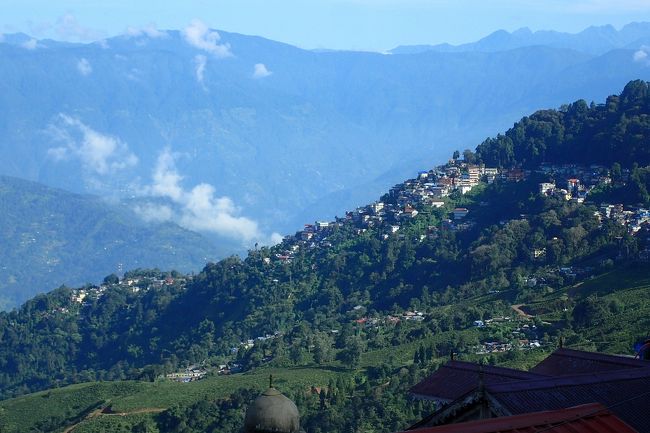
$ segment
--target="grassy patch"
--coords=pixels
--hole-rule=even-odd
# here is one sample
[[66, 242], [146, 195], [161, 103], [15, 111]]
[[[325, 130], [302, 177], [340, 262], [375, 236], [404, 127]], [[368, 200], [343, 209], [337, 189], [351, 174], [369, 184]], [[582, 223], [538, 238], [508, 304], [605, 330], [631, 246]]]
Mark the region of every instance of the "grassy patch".
[[[334, 368], [287, 367], [289, 368], [262, 368], [250, 373], [227, 376], [212, 376], [200, 381], [189, 383], [182, 383], [163, 381], [153, 383], [128, 381], [85, 383], [28, 395], [0, 402], [0, 430], [4, 433], [39, 431], [54, 431], [81, 421], [89, 413], [96, 408], [110, 406], [113, 412], [124, 413], [136, 412], [145, 409], [165, 409], [175, 405], [188, 405], [201, 399], [214, 400], [226, 397], [239, 388], [255, 388], [261, 391], [267, 387], [269, 375], [273, 374], [275, 386], [283, 390], [308, 389], [312, 386], [323, 386], [340, 373]], [[86, 431], [131, 431], [121, 429], [132, 425], [141, 418], [152, 417], [151, 413], [124, 416], [114, 415], [108, 416], [104, 415], [81, 423], [75, 432], [84, 432], [87, 426], [97, 426], [98, 430]]]

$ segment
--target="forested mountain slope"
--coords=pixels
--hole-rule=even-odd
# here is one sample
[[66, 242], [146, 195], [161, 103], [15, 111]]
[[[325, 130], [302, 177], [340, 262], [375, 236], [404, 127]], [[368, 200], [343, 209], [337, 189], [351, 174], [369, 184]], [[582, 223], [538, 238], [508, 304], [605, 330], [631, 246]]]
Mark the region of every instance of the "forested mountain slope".
[[206, 239], [172, 223], [148, 224], [135, 215], [131, 207], [137, 204], [111, 204], [98, 197], [75, 194], [16, 178], [0, 176], [0, 261], [2, 269], [0, 280], [0, 309], [14, 308], [37, 293], [49, 291], [63, 284], [78, 286], [89, 282], [97, 283], [106, 275], [119, 269], [132, 269], [140, 267], [160, 267], [179, 270], [184, 272], [197, 271], [208, 261], [218, 256], [219, 250]]
[[[329, 431], [348, 431], [361, 418], [379, 431], [395, 431], [424, 408], [407, 404], [404, 391], [420, 374], [453, 351], [469, 359], [480, 357], [490, 362], [526, 366], [556, 345], [560, 335], [573, 347], [632, 354], [635, 341], [645, 336], [650, 328], [649, 213], [647, 153], [648, 128], [634, 129], [637, 140], [619, 139], [611, 130], [637, 117], [642, 125], [650, 111], [648, 82], [631, 82], [608, 105], [590, 107], [579, 101], [557, 111], [539, 112], [518, 123], [505, 137], [512, 136], [512, 150], [503, 136], [489, 140], [447, 163], [398, 184], [373, 204], [356, 209], [333, 221], [310, 225], [273, 248], [252, 249], [246, 258], [233, 257], [208, 265], [195, 277], [156, 271], [131, 271], [121, 281], [111, 275], [102, 286], [59, 290], [34, 298], [14, 312], [0, 314], [0, 381], [4, 397], [77, 381], [132, 378], [152, 380], [194, 364], [212, 376], [202, 383], [226, 384], [218, 372], [223, 364], [233, 373], [243, 370], [258, 378], [270, 369], [310, 374], [311, 385], [339, 390], [306, 398], [304, 377], [288, 383], [308, 414], [306, 423], [312, 430], [327, 424]], [[156, 431], [203, 431], [209, 423], [216, 431], [235, 431], [245, 393], [205, 406], [204, 396], [222, 399], [231, 391], [209, 393], [200, 382], [186, 391], [205, 393], [165, 397], [166, 381], [151, 384], [149, 407], [174, 408], [141, 421]], [[533, 163], [540, 149], [557, 149], [571, 142], [541, 126], [525, 128], [534, 119], [545, 119], [549, 112], [556, 129], [585, 132], [622, 152], [608, 161], [595, 151], [574, 162], [560, 153], [547, 152]], [[120, 406], [132, 408], [139, 391], [121, 401]], [[381, 418], [381, 407], [385, 407], [391, 422]], [[191, 419], [208, 423], [191, 427]], [[30, 404], [27, 398], [9, 404]], [[615, 114], [602, 115], [609, 105]]]
[[650, 97], [647, 84], [642, 81], [629, 82], [621, 94], [608, 97], [605, 103], [588, 105], [583, 99], [558, 110], [541, 110], [529, 117], [525, 117], [504, 134], [487, 140], [477, 147], [477, 158], [487, 164], [503, 167], [520, 166], [526, 168], [534, 168], [545, 162], [560, 164], [602, 164], [609, 166], [615, 162], [630, 167], [635, 164], [643, 166], [650, 164], [650, 148], [647, 143], [647, 138], [650, 131]]

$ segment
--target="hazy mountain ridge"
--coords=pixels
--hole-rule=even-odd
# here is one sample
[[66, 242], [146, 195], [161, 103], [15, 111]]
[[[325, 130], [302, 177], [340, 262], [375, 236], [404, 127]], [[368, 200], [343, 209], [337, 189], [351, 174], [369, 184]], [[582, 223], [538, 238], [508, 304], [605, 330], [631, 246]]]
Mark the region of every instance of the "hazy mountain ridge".
[[[305, 221], [331, 216], [364, 202], [351, 197], [371, 197], [423, 165], [441, 160], [453, 149], [466, 147], [511, 124], [512, 120], [543, 106], [557, 106], [563, 101], [579, 98], [600, 99], [633, 78], [650, 78], [650, 69], [642, 62], [634, 62], [632, 51], [621, 53], [621, 58], [595, 57], [569, 50], [544, 47], [527, 47], [496, 53], [424, 53], [412, 56], [387, 56], [374, 53], [342, 52], [315, 53], [261, 38], [221, 32], [220, 45], [228, 44], [231, 55], [220, 59], [187, 43], [180, 32], [167, 32], [159, 36], [121, 36], [96, 44], [53, 44], [41, 40], [33, 50], [22, 47], [26, 37], [18, 38], [16, 44], [0, 43], [1, 108], [6, 115], [0, 122], [1, 149], [7, 157], [0, 166], [1, 173], [27, 178], [70, 190], [122, 196], [137, 195], [151, 186], [155, 165], [165, 145], [176, 155], [175, 164], [182, 186], [188, 190], [204, 181], [214, 186], [214, 198], [228, 196], [238, 209], [229, 216], [249, 218], [260, 224], [256, 236], [293, 230]], [[132, 163], [101, 177], [77, 155], [82, 140], [76, 139], [72, 152], [60, 136], [78, 134], [82, 126], [124, 144], [124, 156], [132, 157]], [[592, 64], [602, 61], [611, 76], [604, 82]], [[572, 87], [575, 77], [588, 77], [579, 89]], [[332, 196], [350, 196], [350, 202], [327, 201]], [[254, 77], [256, 64], [264, 64], [264, 76]], [[378, 186], [375, 190], [359, 191], [370, 180]], [[206, 62], [198, 77], [199, 60]]]
[[98, 283], [104, 277], [120, 268], [159, 267], [182, 270], [186, 272], [197, 271], [208, 261], [213, 260], [225, 253], [200, 235], [183, 229], [172, 223], [158, 224], [144, 224], [131, 210], [132, 205], [112, 205], [97, 197], [74, 194], [15, 178], [0, 175], [0, 262], [2, 266], [0, 308], [14, 307], [39, 292], [46, 292], [62, 284], [76, 286], [87, 283]]
[[610, 25], [598, 26], [591, 26], [576, 34], [553, 31], [541, 30], [533, 32], [527, 26], [511, 32], [503, 30], [496, 31], [476, 42], [457, 45], [444, 44], [432, 45], [407, 45], [399, 46], [389, 51], [393, 54], [411, 54], [429, 51], [444, 52], [492, 52], [508, 50], [528, 46], [544, 46], [559, 48], [571, 49], [594, 55], [601, 55], [611, 50], [621, 48], [629, 48], [638, 49], [650, 38], [650, 23], [644, 22], [635, 22], [626, 25], [619, 30]]

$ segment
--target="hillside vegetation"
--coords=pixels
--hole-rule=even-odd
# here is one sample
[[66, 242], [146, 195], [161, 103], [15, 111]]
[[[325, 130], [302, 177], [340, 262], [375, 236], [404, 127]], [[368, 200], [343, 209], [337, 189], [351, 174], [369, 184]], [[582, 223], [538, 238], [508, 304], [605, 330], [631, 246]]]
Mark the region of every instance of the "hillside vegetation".
[[146, 223], [134, 214], [127, 205], [112, 205], [98, 197], [75, 194], [15, 178], [0, 176], [0, 276], [0, 309], [14, 308], [39, 292], [46, 292], [64, 284], [71, 286], [100, 282], [104, 276], [119, 269], [159, 266], [184, 272], [197, 271], [209, 260], [214, 260], [219, 250], [206, 239], [171, 223], [164, 224]]
[[[399, 184], [374, 203], [354, 210], [335, 221], [310, 225], [271, 248], [252, 249], [245, 258], [231, 257], [208, 265], [196, 276], [142, 269], [129, 272], [122, 279], [110, 274], [101, 286], [57, 290], [30, 300], [18, 310], [0, 315], [0, 384], [4, 398], [77, 382], [91, 382], [48, 392], [75, 409], [42, 413], [28, 426], [11, 417], [11, 405], [24, 411], [46, 394], [32, 394], [0, 403], [0, 422], [12, 429], [48, 430], [36, 423], [61, 428], [80, 422], [77, 431], [237, 432], [244, 409], [271, 373], [287, 380], [277, 385], [298, 402], [307, 432], [395, 431], [406, 427], [430, 408], [406, 398], [406, 389], [454, 352], [460, 357], [526, 369], [556, 347], [561, 336], [569, 347], [629, 354], [650, 329], [650, 214], [644, 206], [648, 204], [647, 127], [635, 129], [644, 139], [619, 141], [610, 131], [634, 117], [643, 125], [650, 111], [648, 82], [631, 82], [617, 98], [617, 116], [601, 116], [603, 107], [578, 102], [550, 113], [558, 129], [583, 132], [589, 123], [593, 133], [619, 152], [607, 162], [593, 150], [574, 163], [549, 151], [533, 165], [541, 150], [576, 142], [556, 144], [559, 134], [538, 134], [525, 118], [506, 134], [514, 144], [509, 159], [496, 159], [509, 144], [503, 136], [485, 142], [472, 151]], [[189, 384], [171, 383], [166, 375], [195, 372], [204, 378]], [[582, 116], [569, 115], [577, 107], [586, 107]], [[87, 387], [97, 387], [97, 396], [83, 393]], [[108, 409], [81, 422], [98, 408]], [[93, 383], [128, 379], [137, 382]], [[543, 118], [538, 112], [528, 119]], [[112, 410], [125, 416], [110, 416]]]

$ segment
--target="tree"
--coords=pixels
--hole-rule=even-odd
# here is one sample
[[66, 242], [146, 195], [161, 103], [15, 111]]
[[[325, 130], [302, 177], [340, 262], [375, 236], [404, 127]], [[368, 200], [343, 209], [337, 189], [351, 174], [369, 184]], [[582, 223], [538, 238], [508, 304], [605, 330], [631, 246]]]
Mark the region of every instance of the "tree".
[[463, 151], [463, 158], [465, 163], [472, 164], [476, 163], [477, 158], [476, 157], [475, 153], [470, 150], [471, 149], [467, 149]]
[[586, 298], [578, 302], [573, 309], [572, 316], [574, 324], [579, 327], [596, 326], [602, 323], [606, 317], [608, 317], [611, 313], [596, 295], [591, 295]]
[[332, 361], [333, 357], [334, 357], [333, 344], [332, 338], [324, 334], [320, 334], [315, 337], [314, 343], [314, 351], [313, 349], [314, 360], [317, 364], [321, 364], [326, 363]]
[[353, 369], [357, 368], [360, 364], [363, 347], [362, 343], [358, 337], [353, 337], [348, 340], [347, 347], [339, 353], [339, 359], [350, 368]]
[[119, 284], [119, 278], [116, 274], [112, 273], [104, 278], [103, 281], [104, 284], [111, 285]]
[[622, 171], [620, 163], [616, 162], [614, 162], [611, 169], [611, 176], [613, 181], [616, 182], [620, 181], [622, 176]]

